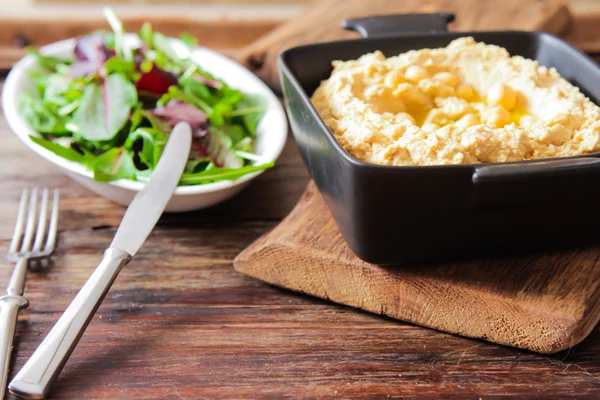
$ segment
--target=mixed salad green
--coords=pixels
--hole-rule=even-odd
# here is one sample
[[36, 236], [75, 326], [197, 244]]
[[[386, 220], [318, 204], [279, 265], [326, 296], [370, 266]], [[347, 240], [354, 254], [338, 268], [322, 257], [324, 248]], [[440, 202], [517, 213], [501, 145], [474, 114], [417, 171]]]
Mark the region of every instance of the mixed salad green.
[[[113, 32], [97, 32], [77, 39], [72, 59], [64, 60], [41, 54], [33, 49], [29, 50], [37, 59], [42, 70], [32, 73], [37, 89], [37, 94], [23, 94], [19, 100], [19, 112], [40, 136], [31, 136], [31, 140], [62, 157], [81, 164], [93, 170], [95, 180], [104, 182], [119, 179], [145, 180], [157, 164], [172, 128], [183, 120], [191, 125], [193, 134], [193, 149], [179, 185], [192, 185], [225, 180], [234, 180], [248, 173], [272, 167], [274, 162], [265, 162], [253, 152], [257, 126], [264, 113], [266, 102], [264, 98], [236, 90], [207, 72], [191, 58], [178, 55], [169, 39], [159, 32], [154, 32], [149, 23], [145, 23], [138, 34], [142, 44], [132, 49], [125, 40], [122, 24], [108, 8], [105, 13]], [[196, 43], [188, 34], [180, 39], [191, 49]]]

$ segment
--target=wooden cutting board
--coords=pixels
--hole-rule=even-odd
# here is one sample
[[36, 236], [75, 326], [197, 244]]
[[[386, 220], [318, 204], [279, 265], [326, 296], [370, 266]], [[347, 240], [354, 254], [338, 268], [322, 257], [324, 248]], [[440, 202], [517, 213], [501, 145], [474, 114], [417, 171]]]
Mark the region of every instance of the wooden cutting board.
[[506, 258], [481, 259], [444, 264], [385, 267], [365, 263], [354, 255], [343, 239], [327, 206], [312, 182], [295, 208], [274, 230], [260, 238], [234, 259], [234, 266], [238, 271], [278, 286], [390, 317], [447, 332], [544, 353], [554, 353], [579, 343], [590, 333], [600, 318], [600, 247]]
[[275, 90], [280, 91], [276, 60], [278, 53], [283, 49], [303, 44], [359, 37], [357, 33], [345, 31], [340, 27], [340, 21], [348, 18], [397, 13], [435, 12], [442, 11], [454, 13], [457, 20], [450, 26], [450, 30], [465, 31], [498, 30], [511, 29], [544, 31], [558, 35], [565, 33], [573, 20], [564, 0], [473, 0], [469, 1], [441, 0], [424, 1], [420, 0], [325, 0], [318, 1], [302, 16], [289, 21], [270, 32], [244, 49], [240, 59], [242, 63], [259, 76]]

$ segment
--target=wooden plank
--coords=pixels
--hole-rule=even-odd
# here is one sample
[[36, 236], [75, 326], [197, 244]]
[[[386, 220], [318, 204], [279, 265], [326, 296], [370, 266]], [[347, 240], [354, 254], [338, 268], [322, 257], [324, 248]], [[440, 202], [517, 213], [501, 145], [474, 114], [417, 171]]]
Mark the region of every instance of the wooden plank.
[[465, 31], [513, 29], [526, 30], [539, 30], [561, 35], [570, 25], [572, 17], [563, 1], [557, 0], [492, 0], [475, 2], [440, 0], [425, 2], [418, 0], [395, 1], [385, 0], [373, 0], [368, 2], [357, 0], [328, 0], [317, 3], [302, 16], [281, 26], [245, 48], [241, 58], [241, 62], [262, 78], [275, 90], [279, 90], [279, 82], [276, 59], [281, 49], [303, 44], [357, 37], [357, 33], [344, 31], [339, 25], [342, 20], [353, 17], [383, 14], [445, 11], [456, 14], [456, 22], [449, 27], [453, 30]]
[[486, 259], [431, 265], [410, 265], [399, 267], [383, 267], [366, 263], [356, 257], [344, 241], [326, 204], [312, 182], [298, 204], [288, 217], [271, 232], [257, 240], [234, 260], [236, 270], [275, 285], [379, 314], [452, 333], [544, 353], [554, 353], [569, 348], [583, 340], [600, 321], [600, 262], [598, 258], [600, 247], [520, 257]]

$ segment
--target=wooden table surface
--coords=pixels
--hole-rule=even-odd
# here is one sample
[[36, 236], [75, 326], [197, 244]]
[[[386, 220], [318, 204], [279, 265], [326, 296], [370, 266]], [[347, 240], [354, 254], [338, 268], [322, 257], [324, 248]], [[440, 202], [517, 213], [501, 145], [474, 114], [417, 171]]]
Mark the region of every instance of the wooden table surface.
[[[232, 259], [262, 233], [275, 226], [292, 208], [309, 180], [291, 137], [277, 167], [263, 174], [253, 185], [231, 201], [202, 212], [164, 216], [133, 262], [123, 270], [57, 382], [51, 399], [83, 399], [314, 398], [371, 398], [382, 397], [479, 399], [504, 395], [600, 398], [600, 327], [578, 347], [556, 356], [545, 356], [445, 334], [281, 290], [233, 271]], [[20, 316], [11, 375], [23, 365], [91, 273], [111, 239], [124, 211], [77, 185], [44, 160], [32, 153], [13, 135], [2, 117], [0, 123], [0, 254], [5, 252], [11, 235], [21, 188], [47, 185], [61, 189], [60, 239], [53, 266], [42, 272], [29, 274], [26, 293], [32, 304]], [[12, 265], [0, 262], [0, 286], [4, 288]]]
[[[236, 198], [215, 207], [194, 213], [165, 215], [136, 257], [121, 273], [63, 371], [51, 395], [52, 399], [83, 399], [342, 398], [433, 398], [482, 399], [512, 396], [519, 398], [600, 398], [600, 326], [583, 343], [561, 354], [546, 356], [446, 334], [281, 290], [233, 271], [232, 259], [256, 238], [275, 226], [293, 207], [309, 180], [291, 136], [277, 166], [264, 174]], [[0, 116], [0, 253], [5, 254], [12, 232], [20, 192], [25, 187], [47, 186], [61, 188], [60, 237], [53, 265], [46, 270], [28, 275], [26, 294], [32, 305], [20, 315], [11, 376], [24, 364], [92, 272], [112, 238], [125, 210], [99, 197], [66, 178], [57, 169], [27, 149], [10, 131], [4, 118]], [[0, 289], [5, 287], [13, 266], [0, 259]]]

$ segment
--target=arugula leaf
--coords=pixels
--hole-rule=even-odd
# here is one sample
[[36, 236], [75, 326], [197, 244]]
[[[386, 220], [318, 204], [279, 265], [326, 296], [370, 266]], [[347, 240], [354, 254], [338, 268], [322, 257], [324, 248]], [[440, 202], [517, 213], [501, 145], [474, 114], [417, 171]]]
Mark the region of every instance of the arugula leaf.
[[113, 30], [114, 34], [115, 44], [115, 49], [116, 53], [122, 57], [126, 61], [133, 61], [133, 56], [131, 50], [125, 40], [122, 22], [118, 18], [112, 9], [108, 7], [104, 7], [103, 11], [106, 19]]
[[152, 48], [153, 46], [153, 38], [154, 32], [153, 32], [151, 24], [148, 22], [144, 22], [142, 26], [138, 35], [140, 38], [148, 47]]
[[132, 75], [135, 71], [135, 64], [133, 60], [127, 60], [118, 56], [114, 56], [106, 61], [104, 66], [107, 74], [116, 73], [121, 73], [127, 76]]
[[252, 153], [253, 151], [253, 141], [251, 137], [245, 137], [245, 138], [241, 140], [234, 145], [234, 149], [236, 150], [236, 154], [240, 155], [239, 154], [239, 152]]
[[142, 108], [138, 105], [137, 107], [134, 107], [132, 114], [131, 112], [130, 122], [131, 120], [130, 128], [130, 132], [132, 132], [136, 130], [142, 123], [144, 118], [144, 116]]
[[194, 105], [203, 111], [207, 114], [212, 113], [212, 108], [201, 99], [190, 93], [182, 91], [181, 89], [175, 86], [171, 86], [167, 94], [163, 95], [157, 103], [158, 106], [163, 106], [171, 100], [174, 99], [178, 99], [183, 101]]
[[255, 94], [244, 94], [242, 99], [239, 103], [234, 113], [235, 116], [240, 116], [245, 127], [249, 135], [256, 138], [256, 129], [266, 110], [267, 106], [267, 100], [262, 96]]
[[188, 33], [182, 33], [179, 38], [185, 45], [191, 48], [193, 48], [197, 46], [198, 45], [198, 41], [195, 37]]
[[130, 134], [124, 146], [128, 149], [134, 151], [134, 147], [138, 142], [142, 142], [142, 147], [137, 153], [142, 163], [147, 167], [151, 169], [155, 167], [166, 144], [167, 138], [162, 132], [152, 128], [138, 128]]
[[45, 87], [43, 91], [43, 98], [45, 102], [47, 102], [62, 106], [70, 103], [64, 96], [65, 91], [69, 90], [70, 81], [68, 77], [58, 74], [54, 74], [49, 76], [45, 82]]
[[274, 162], [270, 162], [259, 165], [250, 165], [245, 167], [232, 169], [233, 168], [222, 168], [214, 167], [198, 173], [187, 174], [183, 174], [179, 184], [182, 185], [193, 185], [228, 180], [234, 181], [242, 176], [252, 172], [268, 169], [274, 166]]
[[76, 162], [88, 167], [92, 165], [94, 161], [93, 157], [90, 153], [86, 153], [82, 154], [75, 150], [69, 147], [65, 147], [55, 142], [42, 138], [34, 136], [30, 136], [30, 139], [37, 144], [58, 155], [70, 161]]
[[65, 126], [65, 121], [57, 116], [51, 111], [48, 108], [41, 99], [32, 96], [24, 93], [19, 100], [18, 109], [20, 114], [27, 122], [32, 129], [42, 134], [58, 136], [62, 136], [70, 133]]
[[80, 104], [80, 100], [76, 100], [72, 102], [63, 106], [56, 111], [57, 114], [61, 117], [65, 117], [71, 114], [78, 108]]
[[182, 80], [182, 87], [184, 92], [190, 95], [200, 99], [207, 104], [213, 105], [218, 102], [218, 98], [214, 98], [209, 89], [206, 85], [192, 78], [188, 78], [187, 80]]
[[64, 60], [56, 58], [51, 56], [43, 55], [38, 51], [31, 46], [26, 47], [26, 51], [34, 56], [37, 60], [38, 64], [47, 69], [52, 71], [56, 71], [59, 65], [70, 64], [73, 60]]
[[113, 148], [98, 156], [93, 166], [94, 174], [94, 179], [99, 182], [107, 182], [120, 179], [135, 179], [137, 171], [133, 159], [132, 155], [126, 148]]
[[190, 174], [204, 171], [210, 165], [212, 165], [209, 159], [202, 159], [195, 158], [188, 160], [188, 161], [184, 170], [184, 173]]
[[245, 138], [249, 138], [246, 132], [242, 126], [238, 125], [225, 125], [221, 127], [223, 131], [227, 136], [229, 136], [231, 140], [233, 145], [235, 145], [239, 142]]
[[209, 115], [211, 122], [216, 125], [224, 125], [226, 122], [226, 118], [230, 115], [234, 108], [229, 104], [223, 102], [219, 102], [212, 108], [212, 112]]
[[182, 60], [177, 54], [173, 48], [169, 39], [161, 33], [157, 32], [154, 32], [152, 40], [153, 48], [158, 51], [172, 61], [176, 63], [181, 63]]
[[92, 83], [86, 87], [79, 107], [73, 116], [73, 123], [77, 127], [78, 135], [81, 139], [92, 142], [106, 142], [114, 139], [128, 121], [131, 108], [137, 104], [137, 93], [133, 84], [119, 74], [111, 74], [100, 84]]

